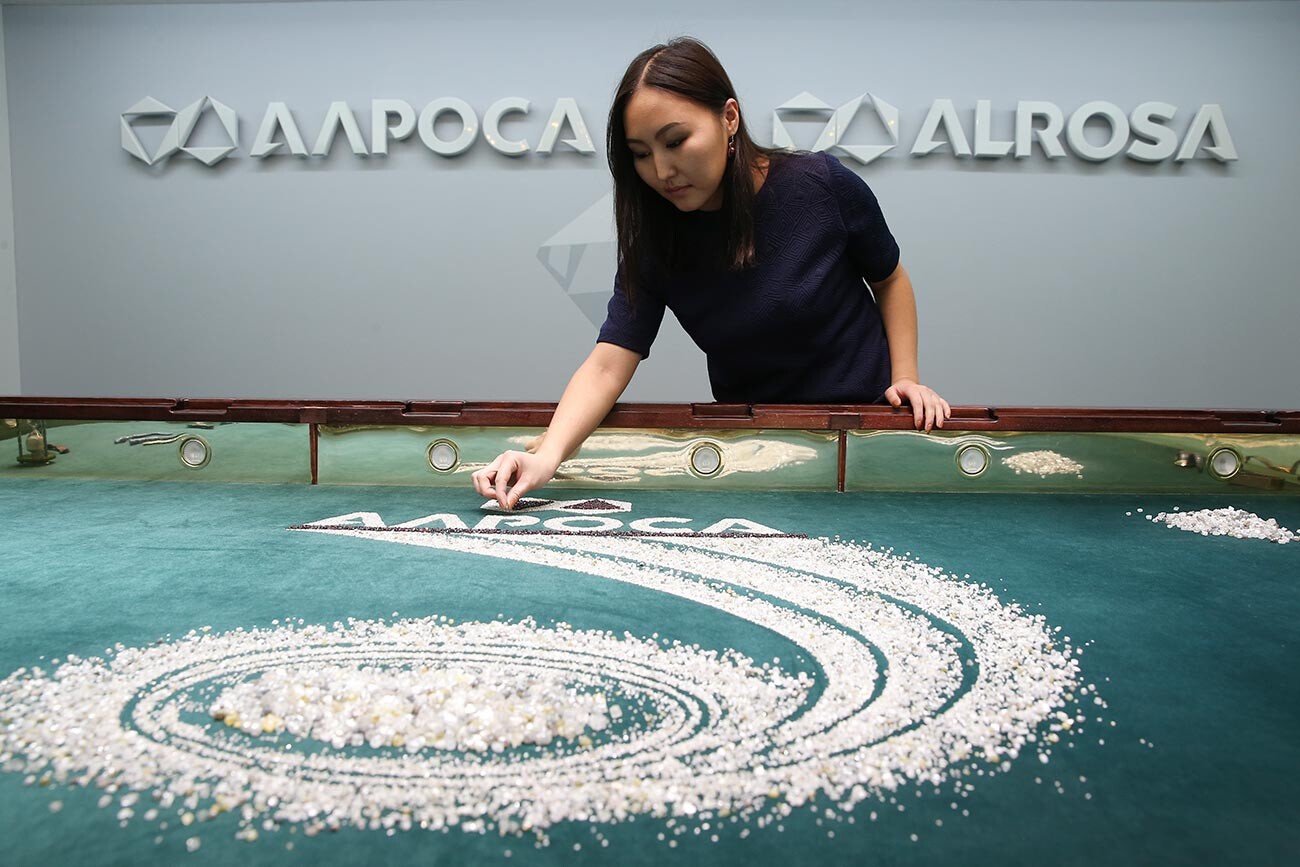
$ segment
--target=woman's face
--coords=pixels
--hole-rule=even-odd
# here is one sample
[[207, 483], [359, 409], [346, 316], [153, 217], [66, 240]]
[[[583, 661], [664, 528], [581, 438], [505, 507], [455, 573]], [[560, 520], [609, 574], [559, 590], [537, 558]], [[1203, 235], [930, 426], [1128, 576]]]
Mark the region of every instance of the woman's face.
[[625, 109], [624, 124], [635, 167], [642, 180], [681, 211], [716, 210], [722, 206], [722, 182], [728, 163], [728, 141], [738, 128], [739, 112], [736, 100], [728, 100], [721, 114], [677, 94], [651, 87], [642, 87], [633, 94]]

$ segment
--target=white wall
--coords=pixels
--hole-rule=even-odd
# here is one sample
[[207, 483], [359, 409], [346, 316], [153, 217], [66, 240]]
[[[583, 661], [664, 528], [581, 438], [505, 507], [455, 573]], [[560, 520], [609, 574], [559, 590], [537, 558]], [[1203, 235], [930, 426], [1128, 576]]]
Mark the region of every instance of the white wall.
[[19, 359], [17, 293], [14, 259], [14, 224], [7, 87], [5, 81], [4, 16], [0, 13], [0, 395], [21, 395]]
[[[628, 59], [648, 44], [685, 32], [707, 40], [729, 68], [758, 139], [771, 141], [773, 108], [806, 89], [836, 106], [870, 90], [901, 109], [902, 147], [858, 170], [877, 192], [918, 289], [922, 376], [956, 404], [1300, 407], [1297, 349], [1300, 200], [1300, 114], [1290, 110], [1300, 90], [1300, 2], [923, 2], [835, 0], [803, 5], [665, 0], [644, 7], [593, 2], [408, 3], [368, 2], [212, 5], [26, 6], [5, 8], [23, 380], [27, 393], [322, 398], [555, 399], [597, 332], [584, 304], [608, 293], [614, 260], [610, 244], [588, 246], [571, 297], [540, 264], [538, 249], [609, 192], [601, 135], [611, 92]], [[1109, 100], [1127, 111], [1154, 99], [1180, 107], [1173, 128], [1182, 133], [1201, 103], [1223, 104], [1241, 160], [1146, 165], [1121, 156], [1106, 163], [907, 155], [932, 99], [953, 98], [970, 137], [976, 100], [993, 99], [995, 137], [1009, 138], [1017, 99], [1050, 100], [1069, 113], [1089, 100]], [[597, 155], [502, 157], [481, 140], [455, 160], [434, 156], [413, 136], [385, 157], [354, 157], [341, 135], [328, 158], [254, 160], [248, 153], [268, 101], [287, 101], [311, 147], [330, 100], [349, 100], [368, 143], [370, 99], [395, 96], [418, 108], [443, 95], [463, 98], [480, 114], [501, 96], [526, 96], [534, 111], [507, 126], [535, 145], [556, 97], [575, 97], [598, 145]], [[180, 157], [152, 169], [126, 155], [119, 144], [119, 114], [147, 95], [181, 108], [206, 94], [240, 113], [240, 152], [214, 170]], [[701, 357], [679, 331], [668, 328], [628, 393], [629, 399], [698, 400], [710, 396]], [[870, 142], [882, 131], [862, 112], [845, 139]], [[803, 125], [795, 143], [810, 147], [817, 131]], [[208, 115], [198, 137], [212, 143], [215, 118]]]

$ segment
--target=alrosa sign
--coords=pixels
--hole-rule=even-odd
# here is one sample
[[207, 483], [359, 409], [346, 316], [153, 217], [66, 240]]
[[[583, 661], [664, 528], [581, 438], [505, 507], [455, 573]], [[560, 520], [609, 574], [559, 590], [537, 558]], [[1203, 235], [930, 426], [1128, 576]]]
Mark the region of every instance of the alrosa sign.
[[[465, 152], [477, 139], [480, 127], [478, 115], [466, 101], [451, 96], [431, 101], [417, 113], [412, 104], [400, 99], [372, 99], [370, 125], [372, 145], [367, 145], [354, 112], [344, 100], [331, 102], [310, 151], [287, 103], [269, 102], [249, 154], [255, 158], [289, 155], [304, 157], [328, 155], [340, 131], [356, 156], [387, 156], [390, 141], [403, 141], [417, 131], [420, 139], [431, 152], [448, 158]], [[207, 96], [178, 111], [149, 96], [121, 114], [121, 145], [129, 153], [151, 166], [180, 151], [212, 166], [238, 149], [238, 120], [233, 108]], [[509, 138], [501, 132], [502, 119], [511, 114], [528, 115], [532, 104], [525, 98], [509, 97], [495, 101], [485, 112], [482, 122], [483, 137], [495, 151], [508, 156], [521, 156], [531, 151], [549, 155], [560, 142], [583, 154], [595, 154], [593, 142], [575, 100], [566, 98], [557, 99], [539, 141], [533, 147], [526, 141]], [[218, 116], [229, 143], [219, 147], [190, 148], [187, 143], [204, 112], [210, 108]], [[160, 145], [151, 153], [141, 142], [133, 126], [145, 118], [172, 120]], [[441, 138], [435, 126], [444, 115], [456, 115], [461, 129], [452, 139]], [[573, 136], [560, 140], [561, 129], [571, 128]]]
[[[1128, 111], [1108, 101], [1088, 101], [1067, 115], [1057, 104], [1047, 101], [1018, 101], [1014, 110], [1014, 136], [1008, 140], [996, 137], [993, 118], [994, 104], [992, 100], [976, 100], [971, 135], [953, 99], [934, 99], [909, 149], [913, 157], [925, 157], [946, 146], [957, 157], [1001, 158], [1013, 154], [1018, 160], [1032, 156], [1036, 149], [1049, 159], [1061, 159], [1069, 153], [1087, 161], [1102, 162], [1122, 154], [1139, 162], [1186, 161], [1194, 158], [1202, 151], [1222, 163], [1239, 159], [1222, 108], [1216, 104], [1202, 104], [1181, 134], [1170, 124], [1182, 113], [1176, 105], [1159, 101], [1144, 101]], [[826, 120], [812, 151], [830, 150], [866, 165], [900, 145], [900, 110], [872, 93], [866, 93], [835, 108], [807, 91], [776, 108], [773, 119], [773, 143], [780, 148], [795, 146], [785, 122], [804, 116]], [[845, 131], [866, 106], [870, 108], [889, 144], [850, 144], [843, 141]], [[1099, 128], [1103, 142], [1084, 134], [1089, 124]]]
[[[1068, 113], [1051, 101], [1017, 101], [1010, 130], [995, 131], [993, 100], [976, 100], [969, 125], [952, 99], [934, 99], [911, 140], [909, 155], [919, 159], [945, 150], [954, 157], [1026, 158], [1038, 153], [1050, 160], [1070, 156], [1098, 163], [1120, 156], [1144, 163], [1183, 162], [1205, 155], [1224, 164], [1239, 158], [1221, 105], [1201, 104], [1186, 124], [1173, 125], [1186, 114], [1171, 102], [1145, 101], [1128, 110], [1108, 101], [1088, 101]], [[527, 116], [533, 107], [528, 99], [511, 96], [494, 101], [480, 116], [472, 105], [456, 97], [441, 97], [417, 109], [404, 99], [374, 99], [370, 103], [368, 144], [355, 111], [344, 101], [331, 101], [309, 149], [301, 127], [286, 102], [268, 103], [248, 155], [260, 159], [282, 156], [305, 158], [328, 156], [341, 134], [355, 156], [387, 156], [391, 142], [405, 141], [415, 134], [429, 151], [445, 158], [467, 152], [480, 137], [497, 153], [511, 157], [553, 153], [559, 144], [587, 156], [597, 152], [576, 99], [557, 98], [535, 143], [507, 135], [501, 128], [505, 119]], [[206, 96], [178, 111], [149, 96], [121, 114], [121, 147], [146, 165], [155, 165], [181, 152], [211, 167], [239, 149], [239, 121], [235, 109]], [[835, 107], [806, 91], [774, 109], [772, 142], [779, 147], [796, 146], [787, 124], [812, 118], [823, 125], [811, 151], [829, 151], [865, 165], [900, 147], [900, 110], [870, 92]], [[210, 111], [219, 121], [226, 143], [216, 146], [193, 146], [189, 142], [201, 118]], [[878, 120], [877, 143], [854, 143], [844, 140], [851, 123], [866, 109]], [[148, 150], [137, 135], [136, 125], [148, 119], [170, 123], [158, 147]], [[454, 134], [445, 136], [449, 119]]]

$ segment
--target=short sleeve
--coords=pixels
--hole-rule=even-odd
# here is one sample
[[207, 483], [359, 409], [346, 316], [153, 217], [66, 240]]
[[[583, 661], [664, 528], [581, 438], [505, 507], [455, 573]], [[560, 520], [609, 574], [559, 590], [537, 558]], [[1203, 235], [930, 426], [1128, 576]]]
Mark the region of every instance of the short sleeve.
[[620, 278], [616, 275], [613, 292], [607, 307], [607, 319], [600, 330], [597, 342], [611, 343], [639, 353], [644, 358], [648, 358], [654, 341], [661, 325], [665, 309], [664, 303], [643, 286], [639, 288], [635, 304], [629, 302]]
[[875, 196], [864, 180], [831, 155], [824, 155], [828, 166], [830, 188], [837, 202], [847, 234], [848, 252], [864, 279], [870, 282], [882, 281], [893, 273], [899, 262], [900, 254], [896, 241], [889, 229]]

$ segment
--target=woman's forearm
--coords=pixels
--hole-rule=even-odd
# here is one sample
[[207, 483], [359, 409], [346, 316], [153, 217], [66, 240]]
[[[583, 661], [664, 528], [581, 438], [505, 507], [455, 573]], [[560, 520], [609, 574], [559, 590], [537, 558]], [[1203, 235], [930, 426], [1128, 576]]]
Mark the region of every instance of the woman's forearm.
[[611, 344], [600, 342], [571, 378], [561, 398], [546, 432], [535, 453], [556, 467], [581, 445], [606, 416], [626, 388], [641, 359], [639, 353]]
[[893, 383], [903, 379], [919, 382], [918, 365], [918, 333], [917, 314], [913, 288], [908, 275], [901, 263], [886, 280], [871, 284], [884, 325], [889, 347]]

